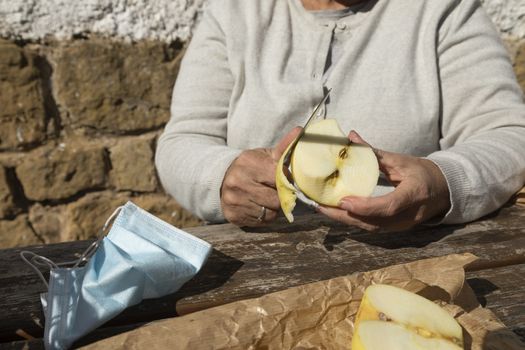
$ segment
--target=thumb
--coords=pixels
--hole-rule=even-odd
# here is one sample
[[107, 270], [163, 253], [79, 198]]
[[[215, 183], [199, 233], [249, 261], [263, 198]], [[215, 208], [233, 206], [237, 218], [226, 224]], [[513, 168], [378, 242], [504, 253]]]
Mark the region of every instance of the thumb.
[[289, 145], [292, 142], [298, 137], [302, 130], [302, 128], [298, 126], [294, 128], [284, 136], [272, 150], [272, 158], [276, 161], [278, 161]]

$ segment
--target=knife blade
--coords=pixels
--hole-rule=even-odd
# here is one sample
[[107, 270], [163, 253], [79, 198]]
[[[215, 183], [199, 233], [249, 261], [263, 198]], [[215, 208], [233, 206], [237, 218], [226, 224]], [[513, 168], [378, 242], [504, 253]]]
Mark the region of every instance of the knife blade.
[[284, 157], [284, 164], [290, 163], [289, 162], [290, 158], [293, 151], [296, 145], [302, 136], [303, 136], [308, 125], [311, 123], [319, 109], [327, 99], [332, 89], [328, 89], [325, 95], [321, 101], [317, 104], [311, 114], [308, 118], [301, 131], [297, 137], [292, 141], [292, 145], [289, 147], [287, 152], [285, 156]]
[[322, 100], [318, 103], [309, 117], [303, 128], [303, 134], [304, 132], [304, 131], [310, 123], [314, 118], [319, 109], [322, 105], [327, 99], [332, 89], [328, 89], [325, 95]]

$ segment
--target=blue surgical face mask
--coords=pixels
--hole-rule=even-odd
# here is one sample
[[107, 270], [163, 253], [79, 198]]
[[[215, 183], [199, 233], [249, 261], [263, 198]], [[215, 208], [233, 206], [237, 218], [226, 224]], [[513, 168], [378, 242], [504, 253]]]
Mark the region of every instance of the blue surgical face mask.
[[[45, 325], [44, 342], [46, 349], [65, 349], [71, 346], [73, 342], [109, 320], [130, 306], [137, 304], [144, 299], [161, 297], [175, 292], [198, 272], [211, 252], [211, 245], [189, 234], [170, 225], [141, 209], [129, 201], [119, 212], [108, 235], [94, 243], [72, 267], [62, 267], [46, 258], [27, 252], [22, 252], [22, 257], [27, 261], [28, 254], [33, 255], [32, 264], [48, 264], [51, 268], [47, 293], [42, 294], [41, 298], [44, 309]], [[83, 261], [88, 261], [84, 266], [80, 266]]]

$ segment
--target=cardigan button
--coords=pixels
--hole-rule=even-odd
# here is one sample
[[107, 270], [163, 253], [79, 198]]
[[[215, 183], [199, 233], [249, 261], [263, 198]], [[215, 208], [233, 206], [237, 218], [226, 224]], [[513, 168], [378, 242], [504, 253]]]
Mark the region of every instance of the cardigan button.
[[337, 26], [338, 25], [334, 22], [328, 22], [330, 23], [325, 23], [324, 26], [327, 27], [330, 31], [334, 30]]

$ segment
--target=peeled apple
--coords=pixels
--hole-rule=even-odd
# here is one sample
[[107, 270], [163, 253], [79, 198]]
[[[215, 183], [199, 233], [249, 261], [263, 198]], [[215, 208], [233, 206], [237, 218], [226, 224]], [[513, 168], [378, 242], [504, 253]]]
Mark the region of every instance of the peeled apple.
[[[335, 119], [324, 119], [312, 123], [306, 128], [296, 145], [292, 143], [289, 147], [293, 147], [290, 164], [284, 164], [285, 157], [289, 150], [285, 151], [278, 164], [276, 176], [276, 185], [282, 210], [290, 223], [294, 221], [292, 213], [299, 193], [316, 203], [335, 207], [344, 196], [367, 196], [371, 195], [377, 183], [379, 175], [379, 169], [376, 157], [371, 148], [365, 145], [351, 143], [341, 129]], [[284, 172], [287, 168], [290, 173], [290, 180]]]
[[382, 284], [378, 284], [367, 287], [356, 317], [354, 334], [352, 340], [352, 350], [423, 350], [463, 350], [463, 332], [461, 327], [454, 318], [438, 305], [423, 297], [400, 288]]

